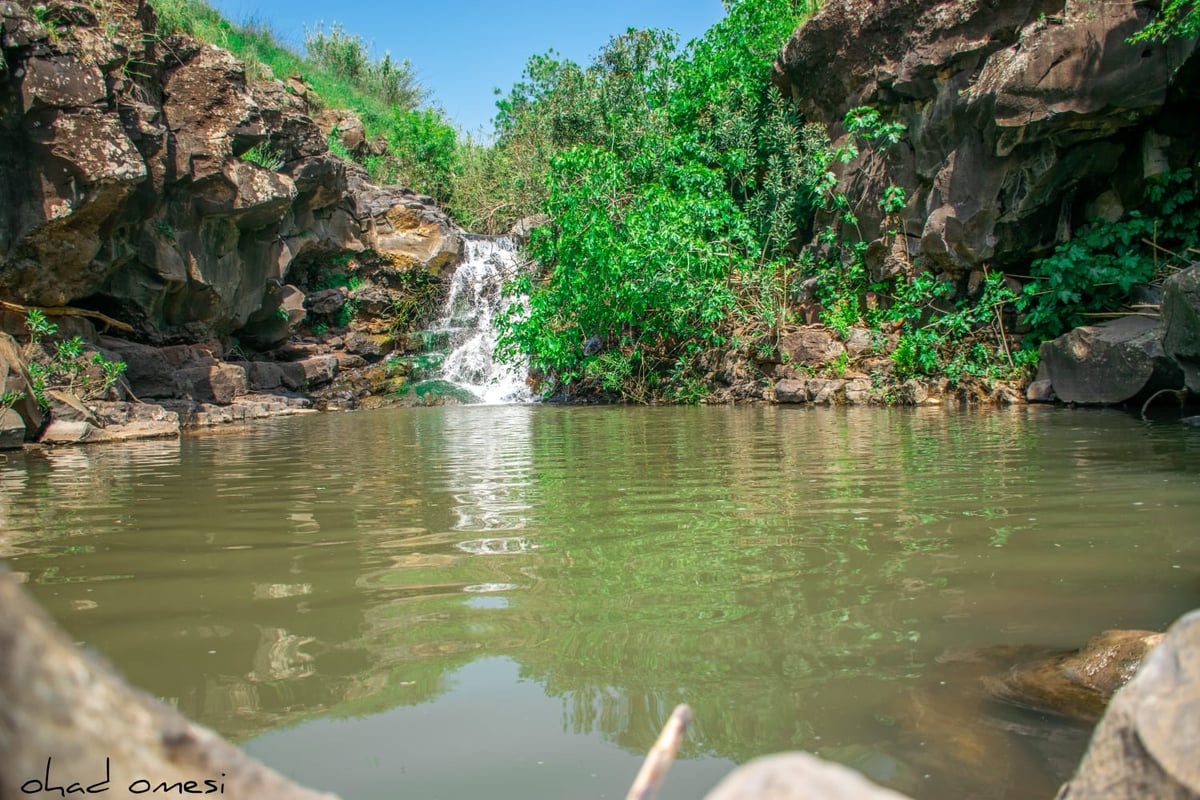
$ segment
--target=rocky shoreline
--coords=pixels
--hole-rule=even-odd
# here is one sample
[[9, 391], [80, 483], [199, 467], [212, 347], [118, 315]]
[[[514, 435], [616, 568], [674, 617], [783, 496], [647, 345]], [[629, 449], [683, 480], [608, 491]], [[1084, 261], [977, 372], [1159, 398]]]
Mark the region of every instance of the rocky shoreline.
[[[0, 389], [8, 394], [0, 420], [2, 446], [110, 441], [232, 426], [255, 419], [325, 410], [459, 401], [454, 387], [416, 388], [438, 374], [417, 331], [436, 313], [467, 236], [431, 199], [399, 186], [376, 186], [361, 167], [334, 154], [372, 147], [353, 113], [324, 108], [300, 76], [252, 80], [232, 54], [177, 34], [160, 35], [152, 6], [142, 0], [84, 3], [59, 0], [36, 14], [28, 3], [0, 2], [0, 174], [7, 209], [0, 221]], [[908, 127], [904, 149], [867, 150], [836, 170], [840, 191], [865, 200], [858, 214], [871, 278], [885, 280], [920, 260], [968, 298], [992, 268], [1017, 267], [1070, 236], [1072, 215], [1120, 215], [1151, 177], [1194, 159], [1200, 144], [1188, 124], [1196, 42], [1108, 50], [1096, 61], [1087, 42], [1124, 39], [1147, 21], [1143, 10], [1107, 8], [1088, 15], [1046, 15], [1028, 2], [990, 11], [937, 0], [867, 4], [831, 3], [795, 34], [778, 59], [774, 82], [839, 143], [853, 140], [841, 121], [850, 106], [877, 105]], [[746, 344], [701, 354], [697, 366], [699, 402], [801, 405], [1002, 405], [1037, 402], [1142, 406], [1194, 400], [1200, 386], [1200, 266], [1169, 278], [1150, 309], [1042, 344], [1040, 373], [1029, 386], [981, 377], [917, 377], [895, 370], [896, 333], [810, 324], [747, 333]], [[29, 369], [53, 360], [58, 343], [76, 341], [94, 387], [102, 362], [127, 364], [123, 375], [102, 393], [58, 391], [36, 402]], [[57, 331], [33, 346], [22, 308], [56, 312]], [[886, 219], [872, 200], [893, 184], [908, 188], [908, 200], [898, 219]], [[573, 402], [611, 401], [598, 384], [583, 383], [562, 399]], [[800, 286], [795, 313], [811, 322], [821, 317], [820, 303]], [[1006, 309], [998, 329], [1015, 344], [1029, 327]], [[812, 76], [829, 73], [840, 80], [816, 86]]]

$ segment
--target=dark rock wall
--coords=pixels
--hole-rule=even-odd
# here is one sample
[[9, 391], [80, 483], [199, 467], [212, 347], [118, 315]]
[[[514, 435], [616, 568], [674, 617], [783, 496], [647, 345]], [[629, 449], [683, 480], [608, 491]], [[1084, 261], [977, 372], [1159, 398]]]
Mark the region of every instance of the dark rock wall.
[[[289, 332], [278, 324], [290, 267], [316, 253], [374, 250], [406, 267], [441, 268], [458, 256], [458, 231], [446, 217], [406, 189], [373, 187], [361, 170], [329, 154], [324, 134], [312, 119], [305, 93], [278, 80], [248, 84], [243, 65], [227, 52], [180, 36], [159, 37], [152, 7], [138, 0], [111, 0], [90, 4], [54, 0], [33, 12], [32, 3], [0, 1], [0, 297], [29, 305], [88, 307], [132, 323], [147, 342], [202, 341], [236, 334], [266, 346]], [[241, 157], [262, 144], [282, 163], [266, 167]]]
[[1149, 4], [1046, 0], [830, 0], [818, 14], [792, 36], [776, 64], [775, 82], [798, 101], [807, 119], [822, 123], [839, 144], [846, 137], [841, 121], [848, 110], [865, 104], [908, 126], [904, 142], [886, 152], [867, 146], [856, 160], [840, 169], [840, 190], [858, 201], [855, 210], [867, 240], [879, 238], [883, 229], [879, 201], [889, 183], [906, 188], [908, 200], [905, 216], [910, 254], [930, 266], [956, 274], [986, 264], [1002, 268], [1023, 267], [1036, 255], [1044, 255], [1090, 215], [1118, 214], [1140, 202], [1143, 179], [1194, 160], [1200, 140], [1193, 118], [1198, 98], [1196, 42], [1129, 44], [1125, 41], [1149, 20]]

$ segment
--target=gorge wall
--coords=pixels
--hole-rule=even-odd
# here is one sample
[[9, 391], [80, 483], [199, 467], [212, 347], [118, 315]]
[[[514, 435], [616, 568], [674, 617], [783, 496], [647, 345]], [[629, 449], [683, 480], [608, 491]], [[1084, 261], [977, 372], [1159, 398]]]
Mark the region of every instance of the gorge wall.
[[1139, 204], [1145, 179], [1194, 163], [1200, 142], [1193, 115], [1200, 93], [1195, 41], [1127, 43], [1151, 18], [1150, 4], [1052, 0], [843, 0], [829, 3], [791, 37], [776, 64], [774, 81], [797, 101], [806, 118], [823, 124], [839, 144], [851, 140], [841, 123], [849, 109], [868, 105], [907, 127], [904, 141], [890, 149], [864, 148], [857, 158], [838, 168], [841, 192], [860, 201], [854, 210], [878, 266], [888, 257], [880, 200], [889, 184], [906, 188], [908, 203], [903, 213], [909, 254], [936, 269], [959, 273], [990, 266], [1020, 269], [1070, 236], [1072, 228], [1093, 217], [1113, 219]]
[[328, 153], [325, 132], [312, 120], [307, 88], [297, 79], [248, 82], [244, 66], [227, 52], [180, 36], [160, 36], [152, 8], [144, 2], [118, 0], [95, 4], [51, 2], [35, 13], [30, 3], [0, 2], [4, 60], [0, 69], [0, 290], [10, 301], [43, 306], [77, 305], [103, 311], [134, 324], [139, 337], [151, 342], [200, 341], [236, 333], [269, 345], [286, 337], [273, 323], [291, 267], [318, 252], [376, 250], [403, 267], [419, 262], [436, 269], [454, 260], [458, 245], [452, 224], [411, 194], [371, 186], [363, 173]]
[[[110, 356], [132, 364], [123, 385], [132, 397], [224, 402], [258, 390], [314, 388], [331, 381], [340, 367], [359, 367], [382, 356], [371, 325], [350, 331], [361, 346], [339, 360], [331, 348], [312, 346], [284, 354], [284, 361], [323, 360], [283, 371], [242, 365], [231, 372], [218, 362], [230, 351], [266, 352], [283, 344], [305, 320], [321, 320], [351, 305], [376, 312], [399, 304], [412, 274], [435, 275], [458, 259], [461, 232], [430, 200], [404, 188], [374, 186], [361, 168], [328, 152], [329, 131], [316, 124], [317, 100], [299, 77], [248, 81], [244, 65], [224, 50], [178, 35], [160, 34], [152, 6], [139, 0], [33, 3], [4, 1], [0, 12], [0, 299], [25, 306], [69, 307], [101, 312], [134, 328], [127, 338], [98, 341], [90, 323], [78, 317], [57, 317], [65, 335], [79, 334]], [[333, 256], [369, 263], [350, 287], [315, 287], [316, 264]], [[23, 336], [24, 316], [11, 310], [0, 314], [0, 331]], [[172, 345], [184, 348], [153, 357], [136, 347]], [[25, 412], [27, 436], [41, 424]], [[163, 371], [193, 370], [178, 381]]]

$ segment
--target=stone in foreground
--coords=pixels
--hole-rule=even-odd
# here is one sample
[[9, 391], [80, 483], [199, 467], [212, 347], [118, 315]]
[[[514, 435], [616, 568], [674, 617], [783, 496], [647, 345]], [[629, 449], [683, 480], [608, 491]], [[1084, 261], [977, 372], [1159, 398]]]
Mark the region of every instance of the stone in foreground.
[[907, 800], [907, 796], [878, 786], [851, 769], [805, 753], [783, 753], [756, 759], [739, 768], [725, 778], [704, 800], [799, 800], [803, 798], [819, 798], [823, 800]]
[[1200, 797], [1200, 610], [1186, 615], [1172, 626], [1161, 645], [1154, 649], [1134, 679], [1114, 697], [1074, 778], [1059, 792], [1059, 799], [1082, 800], [1131, 800], [1150, 797], [1159, 800], [1193, 800]]

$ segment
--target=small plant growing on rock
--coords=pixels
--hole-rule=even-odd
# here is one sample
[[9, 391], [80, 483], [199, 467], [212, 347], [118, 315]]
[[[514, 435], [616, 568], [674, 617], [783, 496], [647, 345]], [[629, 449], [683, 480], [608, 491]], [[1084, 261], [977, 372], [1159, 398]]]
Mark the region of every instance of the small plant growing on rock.
[[59, 327], [46, 319], [44, 312], [31, 308], [26, 315], [26, 327], [30, 335], [30, 342], [26, 349], [31, 385], [34, 397], [41, 408], [49, 407], [48, 391], [54, 389], [66, 392], [86, 401], [103, 397], [116, 383], [126, 368], [126, 363], [107, 361], [100, 352], [85, 352], [83, 339], [77, 336], [56, 343], [51, 351], [42, 346], [42, 340], [57, 333]]
[[263, 142], [242, 153], [241, 159], [255, 164], [271, 171], [279, 171], [286, 163], [284, 158], [271, 148], [268, 143]]
[[18, 402], [25, 398], [25, 392], [15, 392], [5, 391], [0, 394], [0, 414], [12, 408]]

